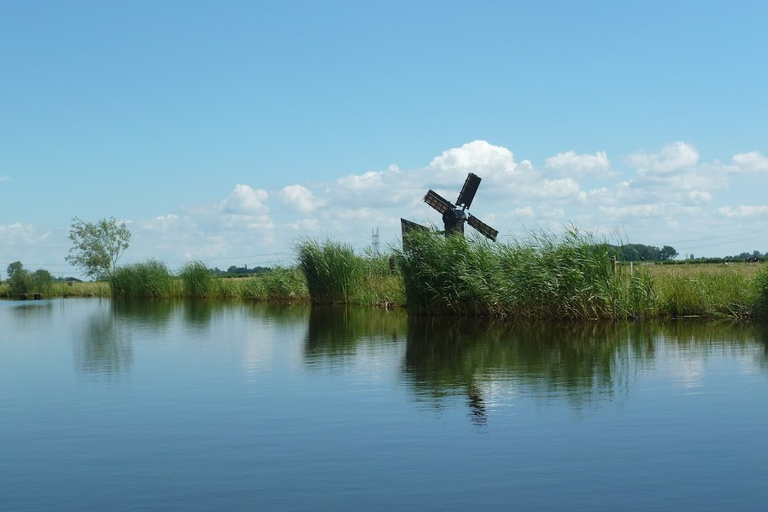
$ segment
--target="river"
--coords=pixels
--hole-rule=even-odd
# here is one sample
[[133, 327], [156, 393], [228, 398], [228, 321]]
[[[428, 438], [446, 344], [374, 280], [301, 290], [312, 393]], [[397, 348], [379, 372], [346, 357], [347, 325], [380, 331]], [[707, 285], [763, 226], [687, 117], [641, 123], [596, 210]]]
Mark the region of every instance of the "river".
[[685, 320], [671, 323], [520, 324], [409, 318], [404, 312], [216, 302], [161, 302], [115, 303], [107, 299], [63, 299], [31, 302], [0, 301], [0, 511], [19, 511], [406, 510], [611, 510], [765, 510], [768, 495], [768, 328], [757, 324]]

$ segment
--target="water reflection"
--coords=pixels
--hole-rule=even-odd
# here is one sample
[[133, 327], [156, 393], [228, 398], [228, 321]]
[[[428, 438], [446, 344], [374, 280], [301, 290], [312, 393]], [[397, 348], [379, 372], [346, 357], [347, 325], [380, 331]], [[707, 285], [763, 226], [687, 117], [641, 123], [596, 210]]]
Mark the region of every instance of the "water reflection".
[[52, 301], [2, 301], [3, 305], [8, 307], [9, 310], [12, 311], [12, 319], [22, 324], [41, 321], [48, 320], [52, 317], [54, 309]]
[[163, 300], [156, 301], [138, 300], [119, 300], [111, 302], [114, 316], [120, 320], [140, 328], [155, 332], [161, 332], [166, 329], [174, 313], [181, 305], [181, 303]]
[[404, 339], [407, 317], [403, 311], [384, 312], [362, 308], [353, 308], [322, 306], [313, 306], [310, 311], [305, 347], [305, 356], [310, 363], [324, 360], [335, 363], [343, 363], [358, 353], [358, 349], [362, 344], [371, 345], [395, 343]]
[[82, 374], [93, 377], [102, 377], [110, 379], [130, 372], [133, 362], [133, 347], [130, 329], [121, 328], [114, 307], [97, 309], [76, 334], [74, 347], [76, 367]]
[[439, 410], [458, 398], [465, 401], [470, 417], [478, 424], [484, 424], [493, 408], [512, 405], [522, 395], [539, 402], [564, 401], [577, 410], [626, 400], [642, 376], [658, 370], [659, 351], [664, 351], [664, 370], [690, 388], [697, 386], [704, 377], [707, 358], [714, 355], [754, 361], [757, 371], [768, 371], [768, 330], [765, 326], [741, 323], [688, 321], [657, 324], [653, 323], [525, 324], [479, 322], [465, 319], [415, 318], [357, 309], [331, 308], [313, 308], [310, 315], [305, 345], [305, 359], [311, 365], [321, 362], [337, 365], [359, 364], [361, 347], [405, 341], [400, 378], [413, 393], [414, 399]]

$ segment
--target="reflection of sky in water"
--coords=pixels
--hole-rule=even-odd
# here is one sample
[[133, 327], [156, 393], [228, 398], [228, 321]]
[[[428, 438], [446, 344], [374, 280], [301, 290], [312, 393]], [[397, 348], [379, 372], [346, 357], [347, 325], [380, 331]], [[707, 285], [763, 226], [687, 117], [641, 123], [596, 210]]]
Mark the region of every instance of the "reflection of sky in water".
[[214, 303], [113, 305], [110, 301], [52, 301], [41, 310], [0, 305], [0, 333], [0, 479], [0, 504], [7, 510], [141, 510], [160, 503], [158, 509], [243, 510], [293, 509], [310, 510], [508, 510], [516, 507], [528, 510], [759, 510], [768, 499], [763, 480], [768, 468], [764, 449], [768, 386], [765, 337], [759, 328], [703, 324], [518, 327], [408, 322], [406, 317], [375, 312], [270, 308], [263, 305]]

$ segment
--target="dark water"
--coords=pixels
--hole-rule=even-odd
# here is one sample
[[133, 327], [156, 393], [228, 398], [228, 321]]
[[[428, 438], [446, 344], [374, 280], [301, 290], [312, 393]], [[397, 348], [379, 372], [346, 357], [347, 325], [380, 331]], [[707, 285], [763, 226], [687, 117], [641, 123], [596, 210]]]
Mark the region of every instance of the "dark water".
[[402, 312], [318, 309], [245, 305], [162, 303], [118, 305], [106, 300], [66, 300], [28, 303], [0, 301], [0, 511], [277, 510], [768, 510], [768, 331], [756, 325], [682, 322], [666, 324], [482, 326], [448, 321], [409, 321]]

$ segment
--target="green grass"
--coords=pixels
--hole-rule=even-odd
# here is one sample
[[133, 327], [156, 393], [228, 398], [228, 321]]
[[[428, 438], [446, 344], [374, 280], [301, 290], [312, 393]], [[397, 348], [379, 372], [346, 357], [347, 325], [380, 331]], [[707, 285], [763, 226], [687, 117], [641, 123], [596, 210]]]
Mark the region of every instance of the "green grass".
[[[712, 318], [745, 318], [768, 317], [768, 264], [694, 265], [622, 265], [614, 272], [607, 245], [573, 228], [560, 237], [540, 232], [509, 244], [491, 243], [481, 238], [447, 237], [413, 232], [406, 250], [381, 256], [369, 254], [357, 255], [349, 246], [328, 240], [322, 243], [306, 240], [296, 244], [298, 266], [271, 269], [251, 277], [226, 279], [213, 277], [202, 262], [190, 262], [174, 277], [162, 263], [155, 260], [119, 267], [109, 283], [53, 283], [46, 296], [112, 296], [118, 298], [178, 298], [359, 305], [387, 308], [407, 307], [412, 314], [435, 316], [477, 316], [525, 320], [665, 319], [694, 316]], [[11, 283], [0, 283], [0, 296], [9, 296]], [[390, 258], [397, 262], [393, 270]]]

